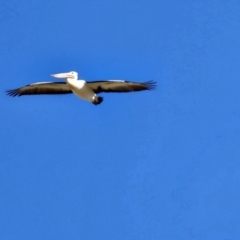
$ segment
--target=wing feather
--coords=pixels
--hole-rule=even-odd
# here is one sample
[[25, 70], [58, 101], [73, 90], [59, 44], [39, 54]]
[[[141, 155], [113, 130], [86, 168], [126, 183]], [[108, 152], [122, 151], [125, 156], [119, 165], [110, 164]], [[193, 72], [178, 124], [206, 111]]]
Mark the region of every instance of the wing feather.
[[105, 80], [101, 81], [87, 82], [87, 86], [92, 89], [95, 93], [108, 92], [119, 92], [117, 93], [126, 92], [130, 92], [148, 90], [152, 90], [156, 89], [157, 84], [153, 81], [142, 82], [138, 83], [139, 82], [134, 82], [119, 80], [110, 80], [104, 81]]
[[35, 83], [27, 85], [23, 87], [10, 90], [8, 90], [6, 91], [9, 96], [13, 96], [13, 97], [17, 96], [28, 95], [49, 94], [65, 94], [72, 93], [72, 92], [68, 85], [64, 82], [38, 82], [40, 83]]

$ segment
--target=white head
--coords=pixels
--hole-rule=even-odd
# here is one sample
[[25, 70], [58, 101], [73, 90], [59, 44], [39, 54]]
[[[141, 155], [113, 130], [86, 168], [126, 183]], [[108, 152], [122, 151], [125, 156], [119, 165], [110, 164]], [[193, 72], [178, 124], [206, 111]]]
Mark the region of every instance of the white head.
[[78, 78], [78, 73], [74, 71], [70, 71], [72, 72], [63, 73], [53, 74], [50, 76], [57, 78], [69, 78], [77, 80]]

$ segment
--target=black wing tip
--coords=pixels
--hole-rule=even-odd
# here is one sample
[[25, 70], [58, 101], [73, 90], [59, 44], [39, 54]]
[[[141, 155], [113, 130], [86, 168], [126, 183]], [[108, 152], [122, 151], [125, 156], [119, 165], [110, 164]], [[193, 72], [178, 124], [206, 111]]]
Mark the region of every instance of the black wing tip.
[[152, 80], [148, 81], [143, 83], [146, 85], [148, 91], [149, 90], [155, 90], [157, 87], [157, 82], [156, 82]]
[[12, 97], [21, 96], [21, 92], [20, 94], [19, 89], [15, 89], [11, 90], [6, 90], [6, 94]]

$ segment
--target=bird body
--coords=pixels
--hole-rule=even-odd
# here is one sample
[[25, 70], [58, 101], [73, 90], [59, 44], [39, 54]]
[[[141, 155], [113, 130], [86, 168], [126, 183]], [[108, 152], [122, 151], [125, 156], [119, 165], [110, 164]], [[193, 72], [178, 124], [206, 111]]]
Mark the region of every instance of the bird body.
[[147, 90], [152, 90], [156, 88], [156, 83], [152, 81], [141, 83], [127, 81], [121, 80], [104, 80], [89, 82], [84, 81], [86, 80], [78, 80], [78, 73], [73, 71], [69, 72], [50, 75], [56, 78], [65, 78], [67, 82], [39, 82], [35, 83], [19, 88], [7, 91], [7, 94], [11, 96], [33, 95], [42, 94], [62, 94], [73, 93], [77, 96], [82, 99], [90, 102], [96, 105], [100, 104], [104, 99], [96, 94], [103, 92], [129, 92]]
[[75, 95], [83, 99], [91, 102], [93, 101], [96, 94], [94, 93], [92, 89], [88, 88], [86, 84], [86, 81], [82, 80], [78, 80], [67, 78], [67, 80], [66, 81], [69, 86], [69, 87]]

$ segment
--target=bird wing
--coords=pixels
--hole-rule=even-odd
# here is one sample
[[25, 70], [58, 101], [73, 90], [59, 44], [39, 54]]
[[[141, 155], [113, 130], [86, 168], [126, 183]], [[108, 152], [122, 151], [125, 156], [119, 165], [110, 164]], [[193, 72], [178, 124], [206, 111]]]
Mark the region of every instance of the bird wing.
[[101, 80], [103, 81], [86, 82], [87, 86], [92, 89], [95, 93], [106, 92], [130, 92], [148, 90], [154, 90], [156, 87], [156, 82], [152, 81], [142, 82], [142, 83], [126, 81], [122, 80], [105, 80], [107, 81]]
[[13, 97], [17, 96], [26, 95], [48, 94], [63, 94], [72, 93], [72, 92], [68, 85], [64, 82], [40, 82], [36, 83], [30, 84], [20, 88], [9, 90], [6, 91], [9, 96], [13, 96]]

